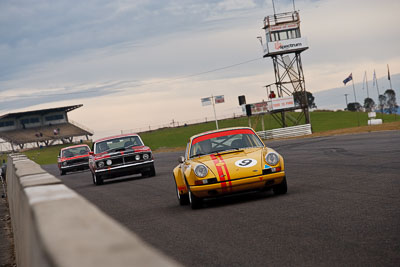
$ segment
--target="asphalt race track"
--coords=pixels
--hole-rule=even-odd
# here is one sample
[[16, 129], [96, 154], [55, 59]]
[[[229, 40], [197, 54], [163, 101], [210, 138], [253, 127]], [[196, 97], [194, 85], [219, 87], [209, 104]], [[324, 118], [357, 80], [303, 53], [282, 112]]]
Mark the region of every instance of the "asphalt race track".
[[375, 266], [399, 266], [400, 262], [400, 131], [391, 131], [339, 136], [274, 141], [267, 143], [285, 157], [288, 182], [288, 194], [281, 196], [274, 196], [271, 191], [250, 193], [208, 201], [200, 210], [192, 210], [187, 206], [179, 206], [175, 191], [172, 170], [182, 152], [160, 153], [155, 155], [157, 176], [150, 178], [133, 177], [120, 180], [110, 180], [101, 186], [93, 186], [90, 171], [59, 176], [56, 165], [48, 165], [43, 167], [63, 180], [65, 184], [76, 191], [152, 245], [186, 266]]

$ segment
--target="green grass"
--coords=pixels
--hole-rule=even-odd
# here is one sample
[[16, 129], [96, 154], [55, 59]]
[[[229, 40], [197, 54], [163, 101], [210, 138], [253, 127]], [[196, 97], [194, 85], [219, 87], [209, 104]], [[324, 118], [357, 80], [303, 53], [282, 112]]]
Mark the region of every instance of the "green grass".
[[[159, 148], [182, 147], [186, 146], [188, 140], [191, 136], [202, 132], [216, 129], [215, 122], [211, 122], [194, 125], [190, 125], [186, 127], [170, 128], [166, 128], [140, 134], [144, 142], [154, 150]], [[361, 112], [358, 114], [355, 112], [338, 112], [322, 111], [320, 112], [311, 112], [310, 117], [314, 133], [344, 128], [357, 127], [359, 119], [360, 126], [367, 126], [368, 114]], [[223, 120], [219, 122], [219, 127], [223, 128], [241, 126], [248, 126], [248, 117], [242, 117], [240, 118]], [[264, 130], [279, 128], [282, 126], [270, 115], [264, 115]], [[252, 127], [257, 131], [261, 131], [262, 129], [261, 117], [253, 116], [251, 120]], [[394, 115], [383, 115], [384, 122], [391, 122], [395, 120]], [[287, 115], [294, 118], [298, 117], [300, 113], [288, 113]], [[288, 126], [292, 126], [293, 124], [288, 118], [287, 121]], [[382, 118], [382, 114], [378, 114], [378, 118]], [[397, 119], [400, 120], [399, 115]], [[304, 124], [304, 117], [302, 121]]]
[[[185, 147], [188, 141], [191, 136], [199, 133], [216, 129], [215, 122], [210, 120], [210, 122], [173, 128], [167, 128], [141, 133], [140, 135], [145, 143], [153, 150], [161, 148], [166, 148]], [[353, 127], [357, 127], [359, 120], [361, 126], [367, 126], [368, 114], [361, 112], [360, 113], [343, 111], [334, 112], [328, 111], [316, 111], [310, 113], [311, 122], [314, 133]], [[57, 163], [57, 157], [61, 148], [70, 144], [64, 144], [38, 149], [34, 149], [22, 152], [40, 165]], [[219, 121], [219, 127], [224, 128], [240, 126], [248, 126], [248, 117], [239, 118], [223, 120]], [[280, 127], [279, 123], [270, 115], [264, 115], [264, 122], [265, 130], [272, 129]], [[257, 132], [262, 130], [261, 116], [252, 116], [251, 121], [252, 126]], [[378, 118], [383, 118], [384, 123], [400, 120], [400, 116], [377, 114]], [[289, 117], [297, 118], [300, 113], [287, 113]], [[4, 155], [0, 155], [0, 160], [7, 157]], [[288, 118], [288, 126], [293, 125]], [[304, 117], [301, 122], [304, 123]]]
[[[31, 149], [21, 152], [24, 154], [30, 159], [41, 165], [52, 164], [58, 163], [57, 162], [57, 156], [59, 155], [60, 149], [64, 147], [71, 146], [71, 144], [62, 144], [58, 145], [53, 146]], [[7, 162], [7, 155], [3, 154], [4, 155], [0, 155], [0, 157], [1, 163], [4, 158]], [[86, 143], [90, 146], [92, 144], [88, 143]]]
[[58, 163], [57, 162], [57, 157], [59, 153], [61, 148], [71, 145], [69, 144], [65, 144], [61, 145], [57, 145], [48, 147], [44, 147], [40, 149], [36, 149], [28, 150], [22, 153], [24, 154], [30, 159], [41, 165]]

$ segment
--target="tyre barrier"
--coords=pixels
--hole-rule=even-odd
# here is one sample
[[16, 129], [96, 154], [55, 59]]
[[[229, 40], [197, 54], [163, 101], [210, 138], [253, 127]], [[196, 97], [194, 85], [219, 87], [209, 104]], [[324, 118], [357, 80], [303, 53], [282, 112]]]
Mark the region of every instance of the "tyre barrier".
[[83, 266], [87, 267], [132, 266], [180, 266], [179, 264], [145, 243], [132, 232], [101, 211], [95, 206], [72, 190], [65, 186], [60, 180], [43, 170], [40, 166], [21, 154], [13, 154], [8, 156], [7, 181], [7, 189], [16, 255], [17, 266], [48, 267], [73, 267]]

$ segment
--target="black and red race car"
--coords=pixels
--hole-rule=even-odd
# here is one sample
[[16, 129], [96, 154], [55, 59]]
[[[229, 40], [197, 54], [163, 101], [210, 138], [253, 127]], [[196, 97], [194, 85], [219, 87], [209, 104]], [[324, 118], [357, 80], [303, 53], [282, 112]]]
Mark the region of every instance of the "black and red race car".
[[67, 172], [71, 172], [80, 170], [84, 170], [89, 168], [89, 152], [91, 151], [88, 145], [84, 144], [69, 146], [61, 149], [58, 158], [58, 166], [61, 175], [65, 175]]
[[104, 179], [109, 179], [129, 175], [138, 174], [142, 174], [142, 176], [150, 177], [156, 175], [153, 156], [151, 149], [145, 145], [138, 134], [126, 134], [125, 135], [121, 135], [104, 138], [98, 140], [93, 143], [92, 152], [90, 153], [89, 166], [92, 173], [93, 183], [97, 185], [103, 184]]

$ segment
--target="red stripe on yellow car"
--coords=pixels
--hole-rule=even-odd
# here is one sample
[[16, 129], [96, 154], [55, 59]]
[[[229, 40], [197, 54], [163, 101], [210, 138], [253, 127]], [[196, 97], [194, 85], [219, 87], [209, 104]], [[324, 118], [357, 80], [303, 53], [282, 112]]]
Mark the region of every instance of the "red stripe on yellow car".
[[186, 186], [178, 186], [178, 190], [181, 191], [186, 190]]
[[223, 166], [225, 170], [227, 177], [227, 179], [229, 182], [230, 187], [232, 187], [232, 184], [229, 172], [226, 164], [221, 155], [218, 155], [218, 156], [220, 160], [223, 164]]
[[227, 188], [227, 186], [225, 180], [225, 173], [224, 175], [223, 170], [218, 158], [214, 155], [210, 155], [210, 156], [214, 163], [218, 173], [218, 176], [221, 182], [221, 187], [224, 192]]

